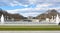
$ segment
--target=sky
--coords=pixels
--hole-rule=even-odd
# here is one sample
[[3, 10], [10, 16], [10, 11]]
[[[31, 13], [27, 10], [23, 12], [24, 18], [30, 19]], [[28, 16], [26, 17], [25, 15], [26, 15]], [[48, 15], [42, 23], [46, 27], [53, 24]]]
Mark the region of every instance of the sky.
[[13, 14], [18, 13], [26, 17], [30, 16], [34, 16], [34, 17], [38, 15], [47, 11], [47, 10], [56, 9], [59, 13], [60, 11], [60, 0], [0, 0], [0, 8], [8, 12], [8, 13], [12, 13]]

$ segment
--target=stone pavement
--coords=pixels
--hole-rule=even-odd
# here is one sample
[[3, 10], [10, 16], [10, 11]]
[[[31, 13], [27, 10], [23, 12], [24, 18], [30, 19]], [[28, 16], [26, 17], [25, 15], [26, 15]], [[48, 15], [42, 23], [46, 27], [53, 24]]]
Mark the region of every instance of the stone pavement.
[[0, 31], [0, 33], [60, 33], [60, 31]]

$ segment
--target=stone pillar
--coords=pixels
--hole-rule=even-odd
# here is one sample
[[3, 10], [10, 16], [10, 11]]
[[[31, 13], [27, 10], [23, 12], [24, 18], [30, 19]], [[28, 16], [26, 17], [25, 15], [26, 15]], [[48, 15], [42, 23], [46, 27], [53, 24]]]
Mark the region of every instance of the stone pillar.
[[56, 20], [56, 24], [59, 24], [59, 17], [57, 13]]
[[46, 18], [46, 22], [49, 22], [49, 18]]
[[2, 13], [1, 20], [1, 24], [5, 23], [4, 22], [4, 17]]

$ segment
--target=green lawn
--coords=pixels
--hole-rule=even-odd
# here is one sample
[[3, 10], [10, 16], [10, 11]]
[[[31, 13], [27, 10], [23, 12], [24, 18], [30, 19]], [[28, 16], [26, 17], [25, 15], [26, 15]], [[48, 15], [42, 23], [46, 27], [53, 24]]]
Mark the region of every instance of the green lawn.
[[33, 26], [8, 26], [0, 25], [0, 30], [14, 30], [12, 31], [17, 30], [17, 31], [20, 30], [26, 30], [24, 31], [29, 30], [60, 30], [60, 26], [54, 25], [47, 25], [43, 26], [45, 25]]

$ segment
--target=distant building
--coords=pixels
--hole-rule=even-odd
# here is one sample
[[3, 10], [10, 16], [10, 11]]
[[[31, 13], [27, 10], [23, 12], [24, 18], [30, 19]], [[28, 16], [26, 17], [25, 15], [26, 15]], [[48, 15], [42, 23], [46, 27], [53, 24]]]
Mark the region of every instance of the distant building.
[[36, 17], [28, 16], [26, 20], [25, 18], [24, 21], [31, 22], [39, 22], [39, 19], [34, 18]]

